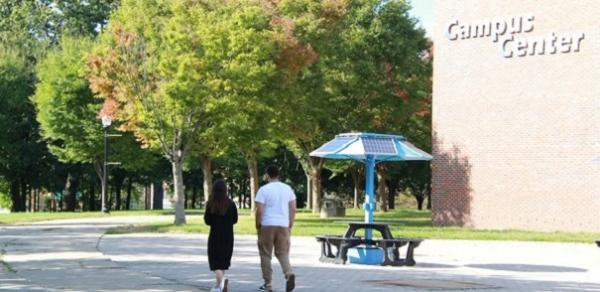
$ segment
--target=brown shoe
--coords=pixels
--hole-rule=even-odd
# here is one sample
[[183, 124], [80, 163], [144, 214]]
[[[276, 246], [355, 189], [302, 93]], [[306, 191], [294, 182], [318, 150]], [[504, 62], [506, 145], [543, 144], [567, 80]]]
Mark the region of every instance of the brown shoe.
[[286, 280], [286, 292], [290, 292], [294, 290], [295, 288], [295, 274], [291, 273], [287, 275]]
[[228, 280], [227, 278], [223, 278], [221, 285], [221, 291], [223, 292], [227, 292], [228, 290]]

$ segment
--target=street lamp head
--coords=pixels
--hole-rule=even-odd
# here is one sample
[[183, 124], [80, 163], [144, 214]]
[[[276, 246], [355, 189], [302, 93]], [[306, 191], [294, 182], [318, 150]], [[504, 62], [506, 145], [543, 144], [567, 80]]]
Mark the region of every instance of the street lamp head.
[[112, 122], [112, 118], [109, 116], [102, 116], [101, 118], [103, 127], [106, 128], [110, 126]]

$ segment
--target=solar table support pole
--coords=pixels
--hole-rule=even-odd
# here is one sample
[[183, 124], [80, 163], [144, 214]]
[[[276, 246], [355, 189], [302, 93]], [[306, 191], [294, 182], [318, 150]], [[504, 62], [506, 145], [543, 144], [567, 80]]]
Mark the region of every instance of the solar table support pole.
[[[373, 155], [367, 155], [366, 160], [366, 194], [364, 207], [365, 215], [365, 223], [373, 223], [374, 219], [375, 202], [374, 189], [374, 181], [375, 163], [375, 159]], [[372, 229], [366, 227], [365, 232], [365, 239], [369, 240], [372, 239]]]

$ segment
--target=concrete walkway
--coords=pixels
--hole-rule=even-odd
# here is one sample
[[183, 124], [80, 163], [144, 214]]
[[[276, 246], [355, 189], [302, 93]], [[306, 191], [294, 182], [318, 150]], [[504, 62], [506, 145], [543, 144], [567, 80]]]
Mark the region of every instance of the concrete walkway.
[[[107, 227], [119, 225], [161, 220], [170, 221], [172, 216], [164, 217], [116, 217], [96, 219], [65, 220], [17, 226], [0, 226], [0, 249], [5, 253], [2, 257], [5, 267], [0, 267], [0, 290], [62, 291], [206, 291], [214, 283], [206, 259], [206, 235], [154, 234], [101, 235]], [[292, 263], [297, 274], [298, 284], [297, 291], [412, 291], [435, 290], [554, 291], [600, 291], [600, 249], [592, 244], [572, 244], [525, 242], [426, 240], [416, 251], [417, 267], [390, 267], [322, 264], [317, 260], [320, 251], [319, 246], [312, 237], [294, 237], [292, 241]], [[259, 263], [254, 236], [237, 236], [232, 269], [228, 273], [231, 283], [231, 291], [254, 291], [261, 284]], [[278, 264], [274, 260], [275, 291], [283, 291], [284, 284]], [[187, 220], [201, 220], [191, 217]]]

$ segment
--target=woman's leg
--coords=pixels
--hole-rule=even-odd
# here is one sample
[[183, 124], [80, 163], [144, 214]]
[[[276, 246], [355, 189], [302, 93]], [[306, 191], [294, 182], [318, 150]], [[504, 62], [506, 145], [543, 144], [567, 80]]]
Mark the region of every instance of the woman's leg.
[[222, 270], [216, 270], [214, 271], [216, 278], [216, 284], [215, 286], [216, 288], [220, 287], [221, 282], [223, 279], [224, 275], [224, 271]]

